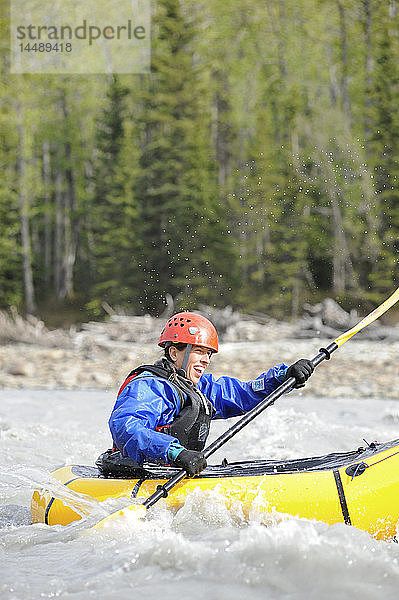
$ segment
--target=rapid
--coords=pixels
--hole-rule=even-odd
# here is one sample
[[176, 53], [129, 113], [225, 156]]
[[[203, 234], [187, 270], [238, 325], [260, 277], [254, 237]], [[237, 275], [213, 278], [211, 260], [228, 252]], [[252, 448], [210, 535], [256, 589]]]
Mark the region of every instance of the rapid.
[[[217, 600], [298, 599], [397, 599], [399, 584], [399, 543], [375, 541], [369, 534], [342, 524], [332, 526], [285, 515], [262, 516], [254, 509], [248, 520], [236, 505], [228, 511], [222, 497], [195, 490], [176, 514], [166, 511], [161, 501], [151, 509], [145, 521], [123, 521], [104, 531], [90, 531], [89, 527], [117, 507], [86, 502], [91, 514], [66, 527], [30, 524], [30, 499], [34, 488], [47, 487], [57, 494], [57, 485], [50, 477], [50, 471], [64, 464], [93, 465], [97, 456], [111, 444], [106, 421], [113, 405], [115, 391], [2, 389], [0, 393], [0, 600], [36, 600], [40, 598], [58, 598], [75, 600], [144, 598], [150, 600], [181, 598]], [[281, 398], [214, 455], [209, 462], [258, 458], [295, 458], [355, 449], [372, 441], [387, 441], [398, 437], [399, 401], [393, 397], [314, 396], [295, 391]], [[213, 423], [211, 442], [232, 424], [227, 421]]]

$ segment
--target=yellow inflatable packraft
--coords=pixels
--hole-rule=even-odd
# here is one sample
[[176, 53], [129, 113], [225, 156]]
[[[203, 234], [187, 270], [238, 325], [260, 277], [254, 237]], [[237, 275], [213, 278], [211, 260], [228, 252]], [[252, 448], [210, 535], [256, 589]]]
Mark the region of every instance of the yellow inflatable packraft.
[[[227, 503], [240, 502], [246, 515], [255, 506], [258, 511], [283, 513], [333, 524], [342, 522], [366, 531], [378, 539], [394, 538], [399, 518], [399, 440], [381, 444], [374, 443], [353, 452], [331, 454], [326, 456], [284, 461], [268, 461], [260, 460], [209, 466], [198, 476], [184, 479], [172, 490], [164, 501], [168, 507], [178, 508], [184, 504], [187, 494], [199, 487], [204, 491], [213, 490], [225, 496]], [[110, 498], [128, 497], [145, 499], [177, 472], [174, 468], [146, 465], [128, 478], [104, 477], [97, 468], [74, 465], [61, 468], [52, 473], [53, 477], [71, 493], [56, 497], [46, 490], [34, 491], [31, 504], [32, 522], [66, 525], [81, 518], [87, 511], [87, 499], [94, 499], [101, 502]]]

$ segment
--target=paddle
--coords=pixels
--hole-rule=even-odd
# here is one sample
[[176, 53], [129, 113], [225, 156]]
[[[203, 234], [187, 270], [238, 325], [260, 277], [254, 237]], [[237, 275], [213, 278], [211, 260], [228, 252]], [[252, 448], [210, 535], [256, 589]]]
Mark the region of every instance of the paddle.
[[[219, 437], [203, 451], [206, 458], [210, 456], [220, 448], [248, 424], [286, 392], [295, 384], [295, 378], [291, 377], [283, 383], [264, 399], [255, 407], [247, 413], [229, 429]], [[353, 336], [381, 316], [399, 300], [399, 287], [389, 298], [352, 328], [339, 336], [325, 348], [321, 348], [319, 352], [311, 361], [316, 368], [323, 360], [330, 359], [332, 353]], [[159, 500], [168, 496], [168, 492], [187, 476], [186, 470], [182, 470], [177, 473], [163, 485], [158, 486], [157, 490], [151, 495], [140, 505], [130, 505], [122, 509], [111, 514], [98, 523], [94, 528], [101, 528], [108, 522], [127, 513], [127, 511], [136, 510], [140, 517]]]

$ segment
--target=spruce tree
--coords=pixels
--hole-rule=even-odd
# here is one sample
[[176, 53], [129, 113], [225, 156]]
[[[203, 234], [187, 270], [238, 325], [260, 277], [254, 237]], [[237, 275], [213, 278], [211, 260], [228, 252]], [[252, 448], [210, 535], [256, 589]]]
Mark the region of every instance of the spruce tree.
[[371, 87], [369, 116], [370, 124], [370, 136], [369, 145], [372, 152], [371, 162], [379, 211], [380, 254], [371, 268], [369, 276], [370, 286], [370, 296], [373, 298], [397, 285], [399, 277], [399, 119], [398, 111], [399, 93], [399, 67], [398, 63], [399, 45], [396, 32], [399, 25], [399, 16], [397, 10], [391, 10], [385, 3], [374, 8], [374, 47], [375, 63]]
[[[4, 309], [11, 305], [19, 307], [24, 303], [22, 252], [20, 234], [20, 219], [18, 195], [18, 179], [15, 167], [18, 154], [17, 149], [18, 145], [16, 121], [13, 111], [13, 101], [15, 93], [13, 77], [9, 73], [9, 52], [5, 18], [0, 26], [0, 41], [1, 45], [0, 58], [3, 67], [0, 77], [0, 86], [2, 99], [0, 111], [0, 128], [1, 132], [0, 157], [0, 163], [2, 167], [2, 176], [0, 180], [0, 308]], [[0, 4], [5, 13], [9, 9], [2, 0]]]
[[91, 270], [91, 288], [92, 300], [89, 304], [90, 311], [99, 313], [99, 306], [104, 301], [111, 305], [135, 308], [141, 285], [141, 280], [137, 264], [137, 250], [141, 243], [141, 230], [138, 224], [137, 208], [133, 189], [133, 180], [136, 170], [136, 148], [131, 125], [128, 119], [128, 110], [127, 97], [130, 90], [115, 76], [108, 88], [106, 100], [101, 116], [97, 121], [96, 146], [97, 159], [95, 165], [93, 181], [94, 187], [91, 216], [92, 244], [94, 259]]
[[231, 287], [233, 270], [231, 242], [225, 222], [225, 212], [218, 198], [216, 165], [212, 159], [210, 140], [210, 118], [200, 66], [194, 64], [194, 24], [182, 14], [179, 0], [163, 0], [158, 3], [154, 23], [152, 71], [143, 94], [143, 104], [141, 116], [142, 132], [140, 171], [136, 187], [136, 195], [140, 201], [143, 242], [140, 265], [144, 274], [142, 303], [143, 309], [157, 312], [162, 308], [165, 296], [168, 292], [184, 307], [196, 305], [200, 300], [212, 303], [225, 302], [225, 296]]

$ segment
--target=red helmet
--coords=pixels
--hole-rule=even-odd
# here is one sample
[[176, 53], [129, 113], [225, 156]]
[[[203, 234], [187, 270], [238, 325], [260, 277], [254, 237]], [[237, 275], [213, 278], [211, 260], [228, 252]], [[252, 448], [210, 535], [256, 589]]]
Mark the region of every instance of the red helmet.
[[218, 353], [218, 337], [217, 332], [213, 324], [206, 318], [198, 314], [190, 312], [182, 312], [174, 315], [168, 320], [159, 338], [158, 345], [164, 348], [167, 342], [189, 344], [208, 348]]

